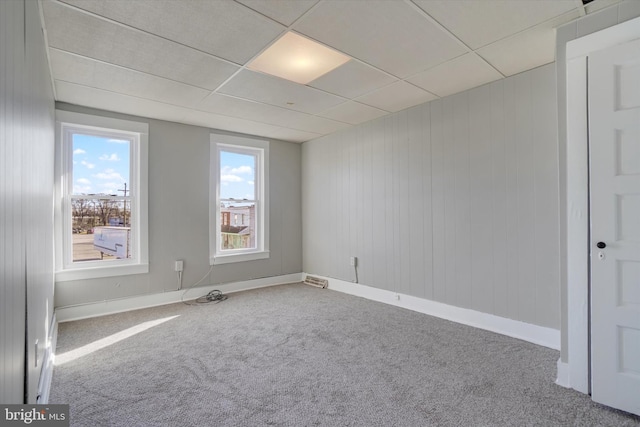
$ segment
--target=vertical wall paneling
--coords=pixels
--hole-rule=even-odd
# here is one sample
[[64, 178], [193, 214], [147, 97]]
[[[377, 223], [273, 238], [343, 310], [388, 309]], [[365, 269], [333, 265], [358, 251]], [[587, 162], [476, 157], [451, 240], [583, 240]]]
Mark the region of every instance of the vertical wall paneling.
[[[389, 283], [387, 280], [387, 267], [385, 262], [387, 249], [386, 210], [386, 189], [385, 158], [384, 121], [380, 120], [369, 122], [371, 129], [370, 141], [372, 152], [373, 193], [372, 202], [373, 226], [372, 232], [373, 258], [369, 261], [372, 265], [373, 276], [369, 284], [376, 287], [384, 287], [384, 283]], [[366, 283], [363, 278], [363, 283]]]
[[0, 293], [0, 370], [0, 402], [7, 403], [36, 402], [41, 369], [47, 349], [47, 341], [53, 309], [53, 98], [37, 2], [27, 1], [0, 2], [0, 116], [0, 229], [0, 271], [2, 271]]
[[523, 286], [519, 286], [519, 301], [520, 313], [522, 320], [533, 324], [536, 320], [535, 309], [535, 263], [536, 255], [535, 204], [534, 162], [535, 156], [535, 150], [533, 138], [533, 123], [531, 73], [518, 75], [514, 78], [516, 99], [524, 101], [517, 104], [515, 122], [516, 126], [517, 156], [518, 208], [518, 252], [520, 256], [518, 261], [519, 277], [518, 282]]
[[443, 177], [444, 181], [443, 191], [444, 193], [444, 229], [445, 233], [444, 237], [445, 273], [445, 300], [441, 302], [453, 305], [457, 305], [456, 298], [457, 290], [456, 281], [457, 259], [456, 248], [456, 220], [455, 213], [456, 209], [455, 202], [456, 195], [455, 178], [455, 138], [453, 130], [454, 126], [453, 121], [454, 114], [453, 107], [453, 97], [443, 99], [443, 121], [444, 169]]
[[409, 179], [408, 186], [408, 201], [406, 207], [408, 218], [406, 226], [408, 233], [408, 248], [410, 285], [407, 293], [421, 297], [425, 297], [425, 292], [428, 281], [425, 276], [424, 261], [424, 217], [425, 211], [422, 203], [425, 180], [423, 151], [424, 147], [422, 120], [422, 105], [407, 110], [408, 134], [408, 175]]
[[396, 205], [398, 234], [397, 245], [397, 255], [400, 260], [399, 292], [406, 294], [413, 294], [411, 279], [411, 264], [410, 253], [413, 248], [411, 246], [410, 233], [413, 225], [409, 220], [410, 199], [409, 188], [410, 183], [409, 174], [409, 151], [408, 128], [408, 109], [395, 114], [396, 134], [396, 166], [397, 188], [398, 199]]
[[0, 362], [2, 368], [0, 401], [8, 403], [19, 403], [23, 402], [25, 327], [24, 317], [25, 311], [25, 269], [22, 230], [21, 202], [22, 184], [20, 178], [22, 155], [22, 118], [20, 113], [23, 91], [24, 35], [24, 2], [0, 2], [0, 55], [2, 59], [1, 97], [2, 113], [0, 117], [1, 124], [0, 163], [2, 161], [0, 185], [0, 231], [2, 250], [0, 259], [2, 276], [0, 322], [1, 357]]
[[38, 352], [29, 356], [28, 401], [35, 402], [38, 396], [40, 376], [47, 350], [47, 341], [53, 313], [53, 294], [54, 290], [53, 275], [53, 220], [54, 138], [54, 110], [53, 93], [50, 81], [43, 34], [37, 2], [26, 1], [25, 4], [26, 42], [27, 100], [24, 114], [29, 125], [27, 129], [24, 174], [27, 187], [23, 195], [23, 209], [28, 219], [26, 230], [26, 274], [28, 302], [28, 341], [32, 346], [38, 340]]
[[455, 219], [455, 248], [457, 261], [455, 275], [456, 290], [455, 305], [466, 308], [471, 308], [471, 261], [470, 196], [469, 167], [470, 163], [469, 148], [469, 114], [468, 91], [453, 96], [454, 106], [453, 132], [454, 136], [454, 161], [455, 175], [454, 179], [455, 195], [454, 210], [450, 213]]
[[[334, 181], [337, 218], [328, 213], [321, 221], [317, 214], [308, 211], [309, 201], [303, 209], [305, 254], [317, 254], [303, 259], [304, 271], [351, 281], [353, 272], [345, 269], [349, 256], [359, 256], [360, 283], [371, 286], [552, 328], [559, 328], [558, 155], [554, 65], [549, 65], [478, 88], [405, 110], [344, 131], [302, 144], [303, 170], [310, 169], [321, 176], [303, 175], [304, 200], [332, 200], [325, 183]], [[324, 230], [340, 244], [323, 244], [308, 239]], [[339, 253], [337, 263], [327, 263], [322, 253]], [[322, 162], [313, 167], [306, 162]]]
[[469, 92], [469, 133], [471, 137], [469, 146], [470, 168], [469, 172], [470, 186], [470, 204], [471, 260], [471, 308], [483, 312], [494, 312], [493, 297], [493, 252], [491, 243], [493, 238], [492, 197], [486, 197], [495, 193], [492, 180], [492, 158], [493, 154], [491, 144], [491, 110], [487, 105], [491, 98], [491, 86], [484, 86]]
[[[362, 247], [358, 254], [360, 260], [370, 264], [373, 257], [373, 236], [374, 232], [373, 221], [373, 201], [377, 196], [373, 187], [373, 180], [374, 172], [373, 167], [372, 150], [373, 146], [371, 138], [372, 131], [371, 123], [367, 123], [363, 127], [362, 147], [363, 151], [362, 196], [363, 215], [362, 228], [363, 237], [362, 240]], [[373, 278], [372, 274], [372, 265], [366, 263], [363, 268], [357, 267], [360, 271], [360, 281], [363, 283], [371, 283]]]
[[[535, 149], [534, 170], [535, 180], [535, 220], [536, 240], [535, 289], [537, 301], [545, 301], [551, 299], [559, 299], [560, 291], [554, 284], [560, 282], [560, 257], [549, 258], [543, 255], [545, 250], [549, 248], [555, 253], [560, 251], [558, 214], [560, 210], [559, 199], [559, 176], [558, 147], [555, 141], [555, 128], [557, 128], [557, 114], [547, 107], [547, 99], [556, 97], [554, 75], [536, 70], [532, 73], [532, 87], [537, 88], [532, 94], [532, 103], [534, 123], [533, 129]], [[537, 311], [536, 323], [545, 326], [557, 325], [560, 321], [560, 312], [552, 307], [547, 312]], [[534, 126], [538, 121], [555, 125], [553, 126]], [[558, 188], [558, 191], [548, 191], [549, 188]]]
[[489, 84], [491, 93], [490, 106], [491, 115], [490, 120], [490, 134], [489, 139], [491, 147], [491, 162], [492, 182], [491, 207], [492, 229], [491, 244], [493, 248], [493, 287], [492, 291], [494, 312], [497, 316], [509, 317], [508, 304], [508, 277], [507, 270], [508, 266], [507, 229], [507, 173], [505, 131], [504, 85], [499, 83]]
[[513, 284], [520, 284], [519, 269], [519, 260], [521, 256], [518, 249], [519, 233], [518, 201], [519, 197], [517, 152], [516, 117], [515, 78], [504, 80], [504, 129], [506, 158], [505, 162], [506, 168], [506, 220], [507, 254], [507, 318], [520, 319], [519, 292], [519, 287]]
[[380, 283], [381, 288], [397, 291], [397, 282], [396, 259], [394, 258], [396, 229], [395, 224], [394, 211], [395, 207], [394, 198], [394, 181], [393, 159], [392, 116], [386, 116], [379, 121], [383, 124], [384, 138], [384, 174], [385, 178], [384, 185], [385, 191], [384, 195], [385, 207], [385, 224], [384, 226], [385, 236], [384, 258], [379, 261], [386, 263], [386, 277], [385, 282]]
[[447, 301], [446, 294], [446, 239], [445, 226], [446, 222], [445, 207], [445, 169], [444, 161], [445, 147], [443, 131], [443, 102], [439, 100], [426, 104], [430, 111], [431, 165], [431, 191], [430, 200], [432, 209], [432, 268], [433, 292], [432, 299], [443, 302]]
[[414, 202], [417, 212], [420, 208], [420, 197], [422, 197], [422, 237], [421, 242], [423, 251], [422, 258], [418, 260], [420, 266], [424, 284], [423, 297], [429, 299], [433, 299], [434, 291], [433, 280], [433, 223], [432, 194], [432, 161], [431, 163], [432, 151], [431, 144], [430, 109], [428, 104], [423, 104], [420, 108], [420, 113], [417, 118], [421, 131], [420, 138], [422, 151], [421, 155], [422, 169], [421, 174], [418, 174], [415, 179], [422, 177], [422, 194], [418, 194]]

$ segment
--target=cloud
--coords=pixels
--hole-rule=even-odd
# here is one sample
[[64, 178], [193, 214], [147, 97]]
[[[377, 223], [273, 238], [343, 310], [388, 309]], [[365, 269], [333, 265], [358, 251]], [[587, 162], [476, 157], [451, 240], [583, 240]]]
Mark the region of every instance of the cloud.
[[91, 186], [89, 185], [74, 185], [73, 188], [73, 193], [76, 194], [86, 194], [91, 192]]
[[90, 185], [91, 183], [88, 179], [84, 178], [80, 178], [76, 180], [76, 183], [86, 185]]
[[222, 176], [223, 175], [230, 174], [252, 174], [254, 169], [250, 166], [243, 165], [238, 167], [232, 168], [229, 166], [224, 166], [221, 171]]
[[107, 182], [105, 183], [101, 183], [99, 186], [99, 193], [110, 194], [118, 195], [122, 195], [123, 193], [118, 191], [119, 187], [122, 185], [116, 182]]
[[221, 175], [221, 181], [224, 182], [242, 182], [244, 181], [243, 178], [236, 176], [238, 175], [228, 174], [224, 174], [226, 175]]
[[107, 142], [111, 143], [124, 144], [128, 143], [130, 141], [126, 140], [112, 139], [108, 139]]
[[[123, 183], [125, 182], [125, 179], [117, 172], [113, 169], [108, 168], [110, 169], [106, 169], [102, 172], [92, 175], [96, 178], [103, 180], [115, 180], [119, 181]], [[119, 185], [121, 184], [117, 184], [115, 185]]]
[[83, 165], [87, 168], [89, 169], [93, 169], [95, 166], [94, 164], [90, 163], [85, 160], [82, 160], [81, 163]]
[[122, 160], [118, 157], [117, 153], [114, 153], [110, 155], [104, 154], [99, 158], [100, 160], [109, 161], [118, 161]]
[[252, 185], [256, 184], [255, 183], [254, 181], [247, 181], [247, 184]]
[[239, 166], [241, 167], [231, 169], [231, 173], [234, 174], [251, 174], [253, 173], [253, 169], [249, 166]]
[[73, 155], [84, 154], [86, 154], [86, 151], [80, 148], [77, 149], [73, 151]]

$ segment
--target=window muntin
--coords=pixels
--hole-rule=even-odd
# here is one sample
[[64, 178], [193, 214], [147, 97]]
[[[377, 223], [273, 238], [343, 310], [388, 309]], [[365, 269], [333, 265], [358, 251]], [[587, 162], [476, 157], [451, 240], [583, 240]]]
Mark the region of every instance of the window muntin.
[[60, 281], [148, 272], [146, 208], [148, 124], [60, 111], [56, 111], [58, 123], [57, 186], [59, 190], [56, 207], [56, 230], [58, 245], [56, 253], [56, 280]]
[[268, 257], [268, 244], [266, 189], [266, 168], [268, 152], [267, 142], [223, 135], [212, 135], [211, 143], [212, 157], [211, 161], [212, 179], [211, 197], [212, 201], [211, 217], [211, 263], [216, 264], [243, 261]]

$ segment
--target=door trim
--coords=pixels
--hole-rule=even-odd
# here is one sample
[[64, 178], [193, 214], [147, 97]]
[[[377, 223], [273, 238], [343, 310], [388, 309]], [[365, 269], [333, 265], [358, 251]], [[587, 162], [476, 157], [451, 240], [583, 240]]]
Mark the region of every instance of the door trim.
[[590, 394], [589, 292], [590, 280], [589, 263], [589, 194], [588, 121], [588, 97], [587, 86], [588, 58], [590, 53], [640, 38], [640, 17], [591, 34], [568, 42], [566, 47], [567, 85], [567, 118], [566, 177], [567, 192], [565, 225], [567, 241], [567, 287], [568, 309], [567, 315], [568, 327], [568, 348], [569, 386], [578, 391]]

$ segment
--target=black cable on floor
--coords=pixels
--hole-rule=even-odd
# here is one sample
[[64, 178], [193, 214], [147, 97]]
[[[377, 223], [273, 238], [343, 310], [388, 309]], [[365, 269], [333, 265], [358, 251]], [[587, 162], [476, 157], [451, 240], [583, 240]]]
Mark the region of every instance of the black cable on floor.
[[207, 294], [196, 299], [195, 302], [199, 304], [204, 304], [214, 302], [214, 303], [218, 303], [227, 299], [228, 297], [229, 296], [223, 294], [220, 290], [212, 290]]

